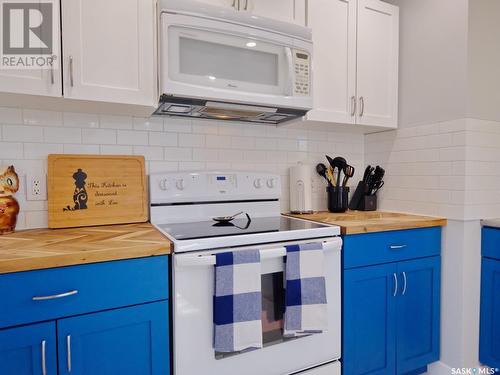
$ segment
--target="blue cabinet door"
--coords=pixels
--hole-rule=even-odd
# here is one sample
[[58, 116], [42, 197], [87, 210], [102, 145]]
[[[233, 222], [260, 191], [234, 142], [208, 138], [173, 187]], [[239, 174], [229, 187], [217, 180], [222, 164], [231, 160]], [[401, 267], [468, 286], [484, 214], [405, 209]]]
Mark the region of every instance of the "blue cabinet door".
[[56, 349], [56, 329], [54, 321], [15, 328], [0, 330], [0, 374], [5, 375], [56, 375], [57, 370]]
[[168, 302], [165, 301], [63, 319], [57, 321], [59, 375], [168, 375], [170, 371], [169, 347]]
[[480, 342], [480, 362], [493, 368], [500, 368], [500, 260], [496, 260], [483, 258], [482, 263], [481, 307]]
[[397, 301], [397, 374], [404, 374], [423, 367], [439, 359], [440, 317], [440, 256], [398, 263], [398, 273], [400, 280], [400, 285]]
[[397, 263], [383, 265], [344, 270], [344, 284], [343, 297], [344, 301], [343, 338], [343, 375], [381, 375], [394, 374], [396, 370], [396, 300], [395, 293], [397, 289]]

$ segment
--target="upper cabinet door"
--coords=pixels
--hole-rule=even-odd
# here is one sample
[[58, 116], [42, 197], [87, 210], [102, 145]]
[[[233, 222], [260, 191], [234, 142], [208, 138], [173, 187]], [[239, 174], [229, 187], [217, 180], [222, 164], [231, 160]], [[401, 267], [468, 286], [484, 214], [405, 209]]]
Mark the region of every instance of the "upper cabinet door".
[[54, 322], [37, 324], [8, 329], [0, 330], [0, 374], [31, 375], [46, 375], [56, 374], [57, 369], [56, 352], [56, 328]]
[[397, 374], [405, 374], [439, 360], [440, 300], [440, 256], [407, 261], [398, 263], [398, 271], [400, 278], [400, 292], [398, 297], [397, 320]]
[[306, 23], [306, 1], [304, 0], [236, 0], [236, 2], [239, 6], [240, 10], [245, 11], [245, 10], [260, 16], [288, 22], [296, 23], [304, 26]]
[[358, 42], [357, 57], [357, 69], [358, 123], [364, 125], [391, 127], [397, 127], [398, 101], [398, 62], [399, 40], [399, 8], [378, 0], [358, 0], [358, 17], [357, 38]]
[[356, 0], [315, 0], [309, 2], [308, 25], [313, 31], [314, 52], [313, 59], [313, 78], [314, 108], [308, 115], [308, 119], [314, 121], [349, 123], [355, 123], [356, 90]]
[[224, 7], [228, 7], [236, 9], [238, 0], [197, 0], [200, 2], [205, 3], [216, 6]]
[[60, 66], [61, 55], [60, 50], [60, 3], [56, 0], [51, 1], [53, 8], [52, 27], [53, 39], [55, 42], [52, 47], [52, 56], [57, 56], [53, 61], [53, 69], [24, 69], [20, 70], [14, 69], [0, 69], [0, 92], [61, 97], [62, 95], [62, 78]]
[[68, 98], [153, 106], [157, 104], [156, 71], [156, 50], [155, 46], [156, 24], [156, 5], [154, 0], [62, 0], [63, 25], [64, 77], [64, 96]]

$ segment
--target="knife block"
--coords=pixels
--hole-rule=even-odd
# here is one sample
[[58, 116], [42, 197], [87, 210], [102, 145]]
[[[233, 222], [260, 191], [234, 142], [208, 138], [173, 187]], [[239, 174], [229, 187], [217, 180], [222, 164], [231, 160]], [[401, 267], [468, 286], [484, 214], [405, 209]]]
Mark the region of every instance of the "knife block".
[[350, 210], [369, 211], [377, 211], [377, 195], [366, 195], [368, 188], [364, 182], [360, 181], [350, 202], [349, 207]]

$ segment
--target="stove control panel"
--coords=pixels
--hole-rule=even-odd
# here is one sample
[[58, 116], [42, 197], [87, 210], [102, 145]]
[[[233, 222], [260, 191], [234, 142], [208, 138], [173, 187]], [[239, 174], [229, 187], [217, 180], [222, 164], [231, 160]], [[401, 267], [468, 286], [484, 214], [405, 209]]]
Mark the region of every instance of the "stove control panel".
[[272, 174], [248, 172], [194, 172], [162, 173], [150, 175], [150, 198], [152, 204], [161, 203], [202, 202], [238, 200], [280, 199], [281, 194], [281, 189], [280, 176]]

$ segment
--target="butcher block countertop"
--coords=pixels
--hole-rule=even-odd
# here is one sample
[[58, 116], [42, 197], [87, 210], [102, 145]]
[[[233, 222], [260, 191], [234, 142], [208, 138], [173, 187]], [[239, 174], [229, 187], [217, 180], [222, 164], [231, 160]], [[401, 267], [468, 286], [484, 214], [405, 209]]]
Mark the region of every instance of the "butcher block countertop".
[[0, 235], [0, 274], [15, 272], [50, 268], [108, 261], [170, 254], [172, 249], [172, 243], [149, 223], [133, 224], [65, 229], [43, 229], [19, 231], [12, 234]]
[[359, 211], [348, 211], [344, 213], [316, 212], [312, 214], [295, 215], [287, 214], [289, 216], [312, 221], [326, 224], [337, 225], [341, 227], [341, 233], [344, 235], [369, 233], [399, 230], [445, 226], [448, 220], [442, 218], [399, 213], [376, 211], [369, 212]]

